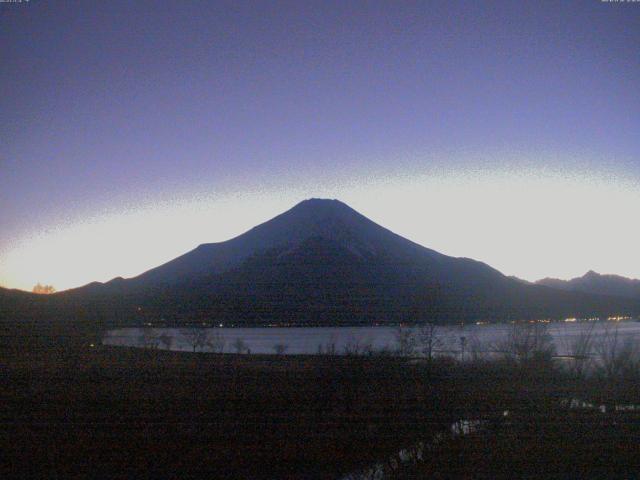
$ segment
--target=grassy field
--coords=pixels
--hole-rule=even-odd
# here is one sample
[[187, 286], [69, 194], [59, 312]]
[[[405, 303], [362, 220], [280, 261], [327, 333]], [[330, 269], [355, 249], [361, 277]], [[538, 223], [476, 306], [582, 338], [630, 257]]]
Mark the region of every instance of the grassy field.
[[[307, 356], [303, 357], [196, 354], [121, 348], [77, 346], [1, 350], [0, 429], [0, 478], [336, 478], [393, 457], [399, 450], [421, 443], [426, 445], [422, 461], [386, 468], [390, 478], [634, 478], [640, 476], [640, 411], [615, 411], [615, 404], [640, 402], [637, 379], [575, 379], [546, 362], [524, 365], [503, 362], [459, 364], [445, 359], [429, 364], [390, 357]], [[451, 424], [461, 419], [482, 420], [482, 428], [467, 435], [451, 435]], [[568, 408], [571, 397], [594, 401], [594, 408]], [[600, 413], [599, 404], [606, 404], [607, 413]]]

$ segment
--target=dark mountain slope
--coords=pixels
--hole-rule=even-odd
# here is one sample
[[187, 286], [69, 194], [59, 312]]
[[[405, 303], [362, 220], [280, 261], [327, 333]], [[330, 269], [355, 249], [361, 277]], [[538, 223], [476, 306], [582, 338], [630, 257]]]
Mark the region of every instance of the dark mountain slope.
[[179, 285], [165, 286], [139, 300], [149, 319], [164, 317], [171, 320], [208, 321], [237, 324], [284, 323], [302, 325], [364, 324], [433, 321], [444, 322], [554, 318], [577, 316], [607, 315], [612, 312], [638, 311], [636, 304], [626, 300], [556, 290], [546, 287], [523, 284], [505, 277], [477, 262], [454, 259], [442, 266], [426, 259], [415, 259], [410, 263], [390, 256], [355, 253], [330, 239], [314, 236], [293, 249], [277, 248], [251, 257], [236, 268], [222, 274], [212, 275]]
[[36, 302], [39, 300], [39, 296], [28, 292], [0, 287], [0, 320], [10, 318], [20, 311], [24, 310], [25, 305], [31, 302]]
[[553, 278], [547, 278], [537, 281], [536, 284], [564, 290], [606, 295], [618, 296], [637, 299], [640, 299], [640, 280], [628, 278], [616, 275], [603, 275], [593, 271], [589, 271], [584, 276], [575, 278], [567, 281]]
[[640, 301], [560, 290], [521, 282], [507, 277], [485, 264], [470, 259], [449, 257], [414, 243], [376, 224], [341, 202], [313, 198], [229, 241], [203, 245], [180, 257], [132, 279], [117, 278], [105, 284], [93, 283], [81, 288], [49, 296], [35, 307], [30, 306], [33, 315], [107, 324], [120, 324], [164, 321], [168, 323], [217, 322], [236, 324], [285, 323], [323, 325], [435, 321], [446, 322], [522, 319], [640, 313]]
[[302, 202], [286, 212], [262, 224], [235, 238], [225, 242], [201, 245], [192, 251], [165, 264], [146, 272], [129, 282], [138, 286], [178, 283], [183, 280], [227, 271], [237, 266], [251, 256], [277, 248], [284, 252], [294, 249], [309, 238], [318, 237], [330, 239], [359, 256], [390, 253], [395, 257], [409, 259], [415, 255], [425, 256], [437, 261], [445, 257], [438, 253], [411, 242], [376, 224], [341, 202], [334, 200], [311, 199]]

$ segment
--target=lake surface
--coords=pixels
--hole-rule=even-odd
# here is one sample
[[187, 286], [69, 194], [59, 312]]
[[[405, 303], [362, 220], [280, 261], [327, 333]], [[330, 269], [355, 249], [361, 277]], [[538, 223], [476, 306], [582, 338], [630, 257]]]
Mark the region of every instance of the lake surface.
[[[342, 355], [348, 350], [397, 350], [399, 343], [399, 327], [261, 327], [257, 328], [207, 328], [213, 344], [206, 346], [198, 346], [197, 351], [222, 351], [226, 353], [235, 353], [240, 350], [244, 353], [273, 354], [280, 344], [286, 354], [317, 354], [321, 348], [323, 352], [331, 351]], [[507, 324], [499, 324], [437, 327], [435, 335], [439, 343], [435, 350], [437, 354], [461, 355], [463, 350], [467, 356], [477, 353], [495, 352], [514, 326]], [[616, 322], [602, 321], [598, 322], [553, 323], [545, 324], [559, 355], [568, 355], [572, 353], [572, 345], [590, 330], [594, 345], [590, 353], [594, 354], [595, 345], [604, 338], [616, 334], [620, 342], [640, 340], [640, 322], [632, 321]], [[194, 351], [190, 329], [172, 328], [147, 328], [114, 329], [107, 332], [102, 344], [117, 346], [142, 346], [151, 344], [157, 348], [179, 351]], [[418, 335], [419, 329], [406, 327], [403, 331], [411, 330]], [[164, 343], [158, 339], [164, 335]]]

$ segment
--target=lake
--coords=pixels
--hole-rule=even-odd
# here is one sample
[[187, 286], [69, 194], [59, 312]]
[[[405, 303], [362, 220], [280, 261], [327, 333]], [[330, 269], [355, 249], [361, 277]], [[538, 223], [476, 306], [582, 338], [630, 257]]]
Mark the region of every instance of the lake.
[[[317, 354], [321, 348], [323, 352], [332, 351], [341, 355], [348, 350], [397, 350], [399, 327], [257, 327], [253, 328], [206, 328], [214, 342], [209, 346], [197, 347], [197, 351], [220, 351], [231, 353], [241, 350], [245, 353], [262, 354], [274, 354], [278, 344], [285, 354]], [[513, 327], [509, 324], [494, 324], [438, 327], [435, 333], [439, 345], [435, 348], [437, 354], [461, 355], [463, 348], [466, 356], [474, 353], [486, 353], [495, 351]], [[615, 333], [621, 341], [640, 341], [640, 322], [632, 321], [617, 322], [607, 321], [592, 322], [561, 322], [545, 324], [559, 355], [572, 354], [572, 345], [589, 330], [595, 344], [602, 339]], [[188, 329], [174, 328], [156, 328], [147, 327], [115, 329], [108, 331], [103, 339], [103, 345], [122, 346], [137, 346], [152, 345], [158, 348], [179, 351], [193, 351], [192, 333]], [[412, 330], [417, 334], [419, 329], [406, 327], [405, 332]], [[164, 342], [159, 339], [164, 335]]]

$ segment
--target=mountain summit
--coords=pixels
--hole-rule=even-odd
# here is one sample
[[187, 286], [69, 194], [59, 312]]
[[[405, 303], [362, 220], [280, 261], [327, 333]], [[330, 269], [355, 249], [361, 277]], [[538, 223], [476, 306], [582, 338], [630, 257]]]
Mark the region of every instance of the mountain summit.
[[373, 222], [338, 200], [310, 199], [228, 241], [201, 245], [179, 257], [131, 279], [118, 278], [104, 284], [93, 283], [81, 288], [48, 296], [47, 300], [33, 299], [43, 316], [78, 317], [127, 324], [163, 320], [175, 324], [198, 321], [239, 325], [292, 324], [298, 325], [385, 324], [428, 321], [449, 322], [488, 320], [492, 321], [640, 313], [640, 301], [581, 292], [567, 291], [510, 279], [484, 263], [470, 259], [449, 257], [410, 241]]
[[182, 256], [138, 276], [132, 281], [137, 285], [172, 284], [196, 277], [223, 273], [238, 266], [250, 257], [278, 248], [281, 256], [294, 251], [304, 243], [314, 239], [318, 241], [329, 242], [361, 258], [389, 255], [397, 259], [403, 258], [407, 259], [416, 254], [427, 255], [433, 257], [441, 256], [437, 252], [429, 250], [401, 237], [378, 225], [340, 201], [315, 198], [303, 201], [289, 210], [233, 239], [224, 242], [203, 244]]

